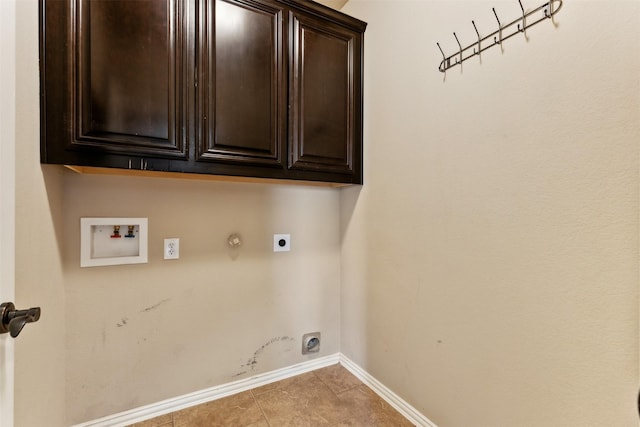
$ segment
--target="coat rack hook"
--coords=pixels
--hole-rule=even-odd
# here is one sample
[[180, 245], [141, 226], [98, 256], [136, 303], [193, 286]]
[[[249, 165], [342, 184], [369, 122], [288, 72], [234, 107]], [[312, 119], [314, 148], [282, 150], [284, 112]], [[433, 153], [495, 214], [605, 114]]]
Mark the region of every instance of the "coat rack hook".
[[459, 46], [459, 53], [460, 57], [459, 62], [461, 63], [463, 62], [463, 58], [462, 51], [463, 50], [458, 38], [455, 32], [453, 32], [453, 34]]
[[494, 7], [492, 9], [498, 23], [499, 31], [498, 29], [499, 39], [496, 39], [496, 37], [494, 37], [494, 42], [497, 44], [501, 44], [502, 42], [502, 26], [499, 19]]
[[439, 67], [439, 70], [442, 72], [446, 71], [446, 70], [450, 65], [449, 61], [447, 60], [446, 56], [438, 42], [436, 43], [443, 57], [443, 61], [441, 63]]
[[472, 19], [472, 23], [476, 32], [478, 39], [478, 48], [477, 53], [474, 48], [474, 53], [476, 53], [478, 55], [480, 55], [481, 49], [481, 38], [476, 26], [475, 22]]
[[522, 28], [519, 23], [518, 26], [518, 31], [525, 33], [526, 25], [526, 16], [525, 11], [522, 4], [521, 0], [518, 0], [520, 7], [522, 11]]
[[439, 42], [436, 43], [439, 49], [440, 50], [443, 57], [443, 60], [447, 59], [446, 58], [446, 56], [441, 47], [439, 44]]

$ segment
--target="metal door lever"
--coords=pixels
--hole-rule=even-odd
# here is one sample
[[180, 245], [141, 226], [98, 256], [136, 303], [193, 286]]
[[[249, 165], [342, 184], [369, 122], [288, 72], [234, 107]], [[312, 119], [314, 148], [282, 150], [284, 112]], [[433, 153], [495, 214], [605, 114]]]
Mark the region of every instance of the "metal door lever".
[[15, 305], [11, 302], [10, 302], [0, 304], [0, 334], [9, 332], [12, 338], [17, 337], [27, 323], [35, 322], [39, 320], [41, 311], [40, 307], [35, 307], [24, 310], [15, 310]]

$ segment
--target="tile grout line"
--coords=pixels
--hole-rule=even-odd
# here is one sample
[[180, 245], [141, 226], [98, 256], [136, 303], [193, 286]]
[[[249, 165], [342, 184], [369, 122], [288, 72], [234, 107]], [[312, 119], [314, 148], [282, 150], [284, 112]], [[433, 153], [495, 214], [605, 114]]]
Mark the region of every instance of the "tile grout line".
[[271, 424], [259, 401], [258, 400], [253, 391], [253, 389], [249, 390], [249, 391], [254, 400], [254, 401], [260, 410], [262, 414], [264, 419], [269, 427], [271, 427]]
[[[358, 379], [358, 384], [352, 386], [338, 392], [334, 391], [330, 385], [326, 382], [318, 375], [315, 373], [320, 370], [324, 368], [320, 368], [313, 371], [311, 371], [316, 377], [318, 379], [338, 398], [340, 398], [340, 395], [346, 392], [350, 391], [363, 385], [367, 386], [362, 382], [362, 381]], [[336, 366], [334, 365], [329, 365], [332, 366]]]
[[[341, 400], [340, 399], [336, 392], [316, 373], [323, 367], [312, 371], [311, 372], [318, 381], [331, 393], [339, 400]], [[343, 420], [339, 420], [335, 422], [335, 423], [328, 426], [329, 427], [335, 426], [349, 419], [345, 419]]]
[[[317, 372], [324, 368], [320, 368], [313, 371], [311, 371], [314, 375], [320, 382], [322, 384], [336, 397], [339, 401], [344, 402], [340, 395], [341, 394], [354, 389], [364, 384], [359, 380], [359, 384], [353, 386], [339, 392], [334, 391], [322, 378]], [[352, 419], [348, 417], [344, 419], [336, 421], [337, 422], [329, 426], [330, 427], [336, 426]]]

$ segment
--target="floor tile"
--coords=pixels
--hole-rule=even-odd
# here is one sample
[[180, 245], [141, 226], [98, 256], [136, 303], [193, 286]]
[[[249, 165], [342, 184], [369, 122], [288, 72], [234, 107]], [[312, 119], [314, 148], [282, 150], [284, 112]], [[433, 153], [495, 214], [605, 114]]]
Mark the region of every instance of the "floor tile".
[[362, 385], [337, 395], [346, 407], [350, 407], [351, 415], [343, 420], [341, 426], [413, 426], [413, 424], [406, 419], [391, 406], [365, 385]]
[[312, 372], [335, 393], [340, 393], [349, 390], [362, 384], [363, 383], [340, 364], [336, 364]]
[[368, 387], [341, 365], [337, 364], [260, 387], [244, 392], [135, 424], [129, 427], [319, 427], [408, 427], [413, 425]]
[[172, 427], [172, 414], [166, 414], [161, 416], [141, 422], [130, 425], [129, 427]]
[[314, 375], [306, 375], [304, 381], [293, 382], [283, 387], [264, 392], [256, 395], [256, 399], [260, 405], [271, 427], [300, 426], [330, 426], [348, 418], [350, 414], [349, 409], [344, 402], [340, 399], [321, 381]]
[[255, 388], [251, 390], [255, 396], [267, 392], [291, 386], [295, 384], [308, 382], [307, 381], [311, 378], [315, 376], [314, 372], [310, 372], [302, 374], [282, 380], [269, 384]]
[[185, 409], [174, 413], [174, 427], [212, 427], [216, 426], [225, 427], [231, 426], [238, 427], [269, 427], [265, 419], [251, 392], [247, 391], [190, 408]]

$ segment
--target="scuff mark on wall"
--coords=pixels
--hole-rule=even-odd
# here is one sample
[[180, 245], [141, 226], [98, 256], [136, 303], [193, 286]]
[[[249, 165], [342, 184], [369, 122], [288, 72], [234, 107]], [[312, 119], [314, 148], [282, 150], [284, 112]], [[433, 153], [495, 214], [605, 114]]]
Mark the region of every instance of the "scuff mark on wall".
[[164, 299], [153, 305], [143, 309], [143, 310], [140, 311], [140, 313], [148, 312], [157, 308], [161, 305], [165, 303], [170, 301], [170, 299]]
[[124, 317], [126, 318], [122, 318], [121, 321], [116, 324], [117, 327], [122, 327], [128, 324], [128, 318]]
[[[271, 339], [264, 344], [254, 352], [253, 356], [247, 360], [247, 362], [240, 367], [250, 367], [251, 371], [255, 370], [255, 367], [258, 363], [258, 359], [261, 354], [270, 346], [275, 343], [285, 341], [295, 341], [295, 339], [291, 337], [285, 336], [280, 337], [275, 337]], [[236, 375], [241, 375], [247, 372], [245, 371]]]

